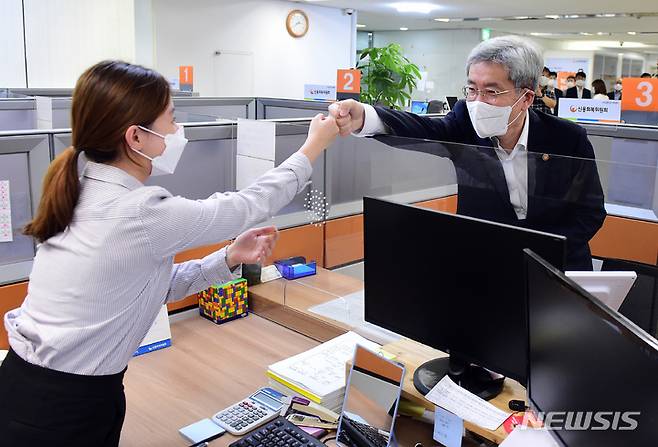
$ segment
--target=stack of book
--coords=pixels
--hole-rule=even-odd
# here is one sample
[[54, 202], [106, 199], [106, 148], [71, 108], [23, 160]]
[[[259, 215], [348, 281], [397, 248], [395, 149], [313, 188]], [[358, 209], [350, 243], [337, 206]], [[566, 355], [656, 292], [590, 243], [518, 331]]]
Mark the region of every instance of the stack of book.
[[380, 349], [379, 345], [366, 339], [355, 333], [349, 332], [309, 350], [274, 364], [268, 367], [269, 386], [289, 396], [299, 396], [304, 397], [335, 412], [339, 413], [343, 403], [346, 383], [346, 363], [352, 359], [357, 344], [376, 352]]

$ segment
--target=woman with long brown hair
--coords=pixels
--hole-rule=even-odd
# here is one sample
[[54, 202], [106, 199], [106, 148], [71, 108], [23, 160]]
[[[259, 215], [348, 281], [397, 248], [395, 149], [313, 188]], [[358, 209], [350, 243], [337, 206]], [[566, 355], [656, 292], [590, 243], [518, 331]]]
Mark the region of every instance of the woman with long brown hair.
[[[88, 69], [77, 82], [72, 99], [72, 145], [53, 161], [44, 180], [43, 194], [36, 216], [24, 231], [40, 242], [30, 277], [28, 293], [22, 306], [7, 313], [4, 318], [11, 349], [0, 370], [0, 446], [34, 445], [81, 446], [117, 446], [126, 410], [122, 380], [128, 362], [153, 322], [162, 305], [235, 278], [241, 263], [257, 263], [268, 257], [278, 234], [273, 227], [245, 230], [273, 215], [304, 189], [311, 174], [313, 162], [339, 133], [334, 119], [318, 115], [312, 120], [307, 140], [302, 147], [285, 162], [263, 175], [252, 186], [235, 193], [218, 193], [203, 201], [174, 197], [163, 188], [143, 186], [150, 174], [173, 173], [186, 142], [182, 128], [175, 123], [168, 82], [158, 73], [147, 68], [118, 61], [104, 61]], [[238, 237], [231, 245], [199, 260], [174, 264], [174, 255], [183, 250]], [[82, 152], [89, 161], [79, 178], [78, 157]]]

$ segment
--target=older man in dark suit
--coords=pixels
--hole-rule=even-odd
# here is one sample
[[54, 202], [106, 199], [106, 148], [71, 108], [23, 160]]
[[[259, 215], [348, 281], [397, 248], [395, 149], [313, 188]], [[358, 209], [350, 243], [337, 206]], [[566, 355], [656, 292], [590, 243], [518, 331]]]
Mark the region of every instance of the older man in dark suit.
[[[530, 109], [543, 65], [540, 52], [529, 41], [512, 36], [486, 40], [472, 50], [467, 62], [467, 84], [464, 88], [464, 97], [444, 119], [435, 119], [359, 103], [353, 100], [342, 101], [331, 106], [330, 113], [336, 117], [342, 135], [374, 136], [393, 146], [449, 157], [455, 165], [458, 178], [458, 213], [567, 236], [567, 270], [592, 270], [592, 262], [588, 243], [601, 226], [606, 215], [603, 194], [595, 162], [593, 149], [583, 127]], [[414, 141], [408, 138], [425, 139], [466, 144], [462, 146]]]

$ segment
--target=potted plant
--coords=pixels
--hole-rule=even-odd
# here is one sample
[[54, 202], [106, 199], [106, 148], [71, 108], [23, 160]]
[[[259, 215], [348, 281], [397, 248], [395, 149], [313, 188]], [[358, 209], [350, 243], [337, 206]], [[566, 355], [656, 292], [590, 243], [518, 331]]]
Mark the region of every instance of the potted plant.
[[362, 51], [356, 68], [362, 70], [361, 101], [375, 105], [381, 105], [401, 110], [411, 102], [411, 94], [421, 76], [419, 68], [408, 60], [402, 53], [402, 49], [399, 44], [393, 43], [383, 48], [369, 48]]

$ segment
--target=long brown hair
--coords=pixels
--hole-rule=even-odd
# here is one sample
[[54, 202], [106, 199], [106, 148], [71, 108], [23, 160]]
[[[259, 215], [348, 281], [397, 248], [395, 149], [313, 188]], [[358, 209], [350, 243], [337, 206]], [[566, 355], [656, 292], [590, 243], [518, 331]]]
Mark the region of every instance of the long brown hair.
[[99, 163], [108, 163], [117, 159], [126, 148], [124, 137], [127, 128], [132, 125], [148, 126], [167, 109], [170, 99], [170, 90], [167, 80], [154, 70], [120, 61], [103, 61], [87, 69], [78, 80], [73, 93], [71, 113], [72, 145], [56, 158], [49, 167], [44, 179], [42, 196], [36, 216], [25, 228], [24, 233], [32, 236], [41, 242], [61, 232], [71, 223], [80, 192], [78, 157], [82, 151], [89, 160]]

